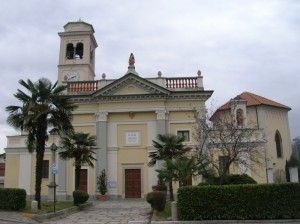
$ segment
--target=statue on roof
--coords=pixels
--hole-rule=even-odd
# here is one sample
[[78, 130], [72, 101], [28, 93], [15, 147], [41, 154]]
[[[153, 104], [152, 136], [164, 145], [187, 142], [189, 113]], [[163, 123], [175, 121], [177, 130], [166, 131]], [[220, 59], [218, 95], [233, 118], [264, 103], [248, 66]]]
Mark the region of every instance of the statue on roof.
[[129, 66], [134, 66], [135, 60], [133, 53], [131, 53], [129, 59]]

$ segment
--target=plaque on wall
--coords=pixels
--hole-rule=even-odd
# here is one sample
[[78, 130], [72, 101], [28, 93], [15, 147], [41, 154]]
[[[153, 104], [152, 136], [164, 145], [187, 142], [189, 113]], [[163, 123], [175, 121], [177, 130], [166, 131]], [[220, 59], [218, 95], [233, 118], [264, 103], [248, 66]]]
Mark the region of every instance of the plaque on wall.
[[117, 182], [115, 181], [108, 181], [108, 184], [109, 188], [116, 188], [117, 186]]
[[140, 131], [126, 131], [125, 134], [125, 145], [134, 146], [140, 145], [141, 143], [141, 135]]

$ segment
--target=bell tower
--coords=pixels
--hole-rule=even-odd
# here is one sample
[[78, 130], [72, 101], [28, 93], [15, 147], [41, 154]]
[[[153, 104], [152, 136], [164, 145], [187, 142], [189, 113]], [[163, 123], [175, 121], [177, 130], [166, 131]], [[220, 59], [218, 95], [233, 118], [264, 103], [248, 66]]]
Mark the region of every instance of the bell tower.
[[94, 30], [92, 25], [79, 20], [78, 22], [71, 22], [67, 23], [64, 27], [64, 32], [57, 33], [59, 34], [61, 40], [60, 45], [58, 72], [58, 83], [61, 84], [65, 81], [93, 81], [95, 76], [95, 50], [98, 46], [94, 36]]

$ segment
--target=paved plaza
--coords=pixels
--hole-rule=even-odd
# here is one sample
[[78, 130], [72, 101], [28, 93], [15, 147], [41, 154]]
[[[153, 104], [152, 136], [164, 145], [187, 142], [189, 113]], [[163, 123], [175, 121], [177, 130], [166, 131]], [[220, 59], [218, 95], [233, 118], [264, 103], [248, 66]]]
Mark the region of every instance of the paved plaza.
[[127, 223], [130, 221], [140, 221], [147, 224], [150, 219], [150, 215], [151, 209], [150, 205], [144, 200], [119, 200], [117, 201], [111, 201], [101, 202], [99, 201], [93, 202], [93, 206], [81, 211], [71, 214], [66, 217], [58, 219], [46, 221], [42, 223], [59, 223], [63, 224], [72, 223], [83, 223], [87, 224], [98, 223], [104, 224], [121, 223]]
[[[57, 217], [50, 220], [45, 220], [41, 223], [57, 224], [57, 223], [61, 224], [80, 223], [88, 224], [97, 223], [101, 224], [124, 223], [128, 223], [129, 221], [133, 221], [133, 223], [149, 223], [150, 219], [150, 215], [151, 209], [149, 204], [144, 200], [120, 200], [116, 201], [109, 201], [103, 202], [97, 201], [93, 202], [93, 206], [85, 209], [85, 210], [70, 214], [64, 217]], [[0, 211], [0, 223], [40, 223], [33, 220], [20, 215], [19, 213], [13, 212], [8, 212]]]

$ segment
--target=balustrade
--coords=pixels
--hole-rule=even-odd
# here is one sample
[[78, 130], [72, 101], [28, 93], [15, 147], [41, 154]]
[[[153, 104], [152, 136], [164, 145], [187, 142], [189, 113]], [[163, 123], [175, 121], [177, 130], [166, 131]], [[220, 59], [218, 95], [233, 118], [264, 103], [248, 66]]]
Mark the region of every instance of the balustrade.
[[[195, 77], [185, 77], [183, 78], [166, 78], [165, 86], [166, 88], [177, 89], [184, 89], [188, 88], [189, 89], [198, 87], [197, 78]], [[68, 82], [67, 84], [68, 86], [67, 90], [69, 93], [82, 92], [93, 92], [98, 90], [98, 82], [100, 81], [78, 81], [76, 82]]]
[[86, 92], [93, 91], [91, 92], [98, 90], [98, 81], [81, 81], [77, 82], [68, 82], [68, 86], [67, 91], [70, 92]]
[[191, 77], [190, 78], [186, 77], [184, 78], [166, 78], [166, 88], [197, 88], [198, 84], [197, 83], [197, 78]]

